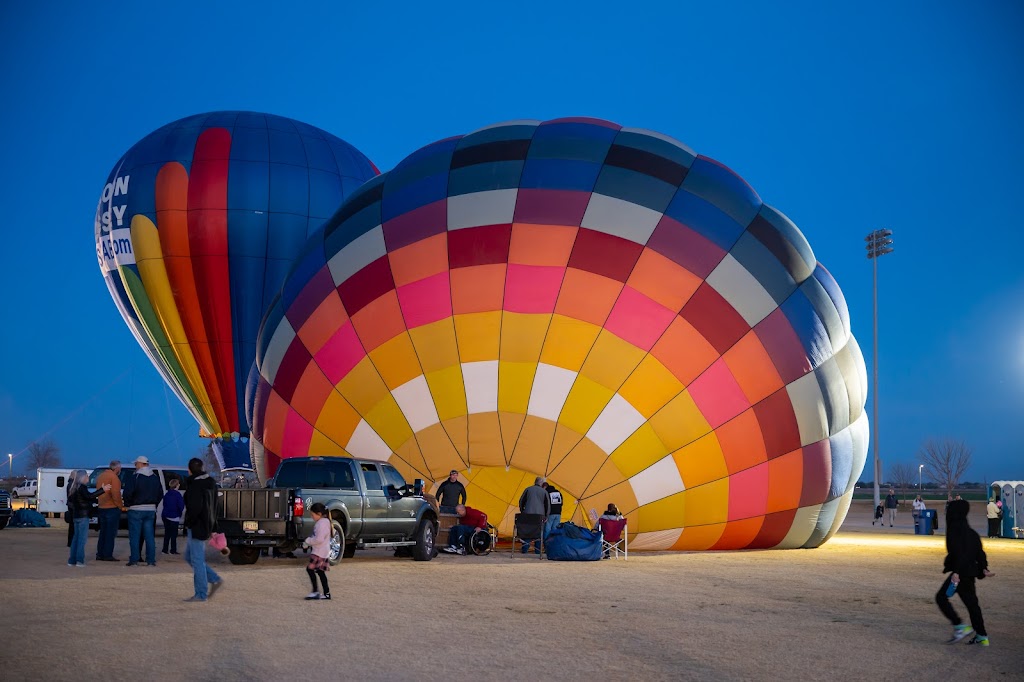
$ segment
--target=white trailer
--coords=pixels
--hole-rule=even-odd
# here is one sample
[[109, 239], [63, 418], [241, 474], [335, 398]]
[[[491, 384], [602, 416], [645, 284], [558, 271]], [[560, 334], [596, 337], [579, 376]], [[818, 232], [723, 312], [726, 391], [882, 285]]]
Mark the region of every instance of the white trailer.
[[45, 516], [55, 515], [59, 518], [67, 509], [67, 493], [66, 489], [68, 478], [75, 469], [57, 468], [37, 468], [37, 492], [36, 497], [37, 511]]

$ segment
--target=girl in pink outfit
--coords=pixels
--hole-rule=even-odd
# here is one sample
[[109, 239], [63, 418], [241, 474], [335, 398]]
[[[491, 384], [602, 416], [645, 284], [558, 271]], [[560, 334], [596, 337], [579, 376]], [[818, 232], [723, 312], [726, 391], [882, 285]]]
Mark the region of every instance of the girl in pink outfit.
[[[330, 542], [332, 535], [332, 525], [327, 517], [326, 508], [322, 503], [317, 502], [310, 506], [310, 510], [314, 523], [314, 533], [305, 540], [305, 544], [311, 548], [312, 554], [306, 569], [310, 579], [313, 591], [304, 599], [308, 600], [331, 600], [326, 573], [329, 569]], [[323, 591], [317, 592], [317, 576], [319, 576]]]

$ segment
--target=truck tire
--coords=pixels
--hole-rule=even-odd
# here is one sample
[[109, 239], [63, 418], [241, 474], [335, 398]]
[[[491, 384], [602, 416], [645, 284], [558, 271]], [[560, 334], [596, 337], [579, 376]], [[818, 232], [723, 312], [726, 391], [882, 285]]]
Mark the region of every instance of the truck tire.
[[421, 523], [416, 532], [415, 538], [416, 544], [413, 550], [413, 557], [415, 561], [430, 561], [435, 555], [435, 550], [436, 528], [435, 524], [430, 518], [424, 518]]
[[339, 520], [331, 518], [332, 536], [330, 546], [329, 562], [331, 566], [335, 566], [339, 564], [342, 559], [350, 557], [349, 550], [346, 545], [345, 534], [345, 530]]
[[259, 547], [254, 547], [234, 545], [229, 547], [229, 553], [228, 558], [230, 563], [234, 565], [251, 565], [257, 563], [261, 552]]
[[2, 530], [7, 527], [8, 523], [9, 523], [10, 517], [5, 517], [1, 519], [0, 520], [0, 530]]

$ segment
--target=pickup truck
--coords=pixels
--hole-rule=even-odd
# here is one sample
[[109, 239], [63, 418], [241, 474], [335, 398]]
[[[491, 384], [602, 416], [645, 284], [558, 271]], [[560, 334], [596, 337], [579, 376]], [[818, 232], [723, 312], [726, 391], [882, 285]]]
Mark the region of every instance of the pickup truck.
[[217, 529], [226, 535], [231, 564], [255, 564], [265, 548], [276, 548], [285, 553], [300, 547], [303, 539], [312, 534], [313, 521], [307, 509], [316, 502], [324, 503], [333, 527], [330, 562], [334, 566], [343, 558], [350, 558], [358, 548], [409, 548], [416, 561], [428, 561], [434, 557], [438, 525], [437, 511], [423, 496], [420, 479], [410, 486], [393, 466], [385, 462], [343, 457], [305, 457], [284, 459], [264, 489], [218, 489]]

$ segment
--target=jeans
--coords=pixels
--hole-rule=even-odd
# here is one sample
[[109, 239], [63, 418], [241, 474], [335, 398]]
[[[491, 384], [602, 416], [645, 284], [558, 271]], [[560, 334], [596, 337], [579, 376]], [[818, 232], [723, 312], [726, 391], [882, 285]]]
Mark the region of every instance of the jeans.
[[146, 564], [155, 564], [155, 523], [156, 511], [128, 510], [128, 517], [130, 552], [129, 563], [138, 563], [140, 559], [140, 541], [144, 540], [146, 544]]
[[84, 564], [85, 547], [88, 533], [89, 517], [82, 517], [73, 519], [74, 534], [69, 554], [68, 564]]
[[545, 540], [555, 528], [555, 527], [561, 523], [560, 513], [556, 514], [553, 513], [547, 517], [547, 519], [544, 530], [544, 534]]
[[206, 541], [194, 539], [191, 530], [187, 530], [187, 538], [186, 559], [193, 568], [194, 588], [194, 597], [205, 601], [208, 596], [208, 583], [221, 583], [221, 578], [211, 567], [207, 566], [205, 558]]
[[163, 552], [177, 553], [177, 542], [179, 523], [165, 518], [162, 519], [164, 531]]
[[465, 548], [466, 542], [476, 529], [474, 527], [462, 524], [453, 526], [449, 530], [449, 538], [448, 545], [452, 547], [461, 547]]
[[99, 533], [96, 556], [97, 559], [112, 558], [114, 549], [115, 541], [119, 525], [121, 512], [119, 508], [98, 509]]

